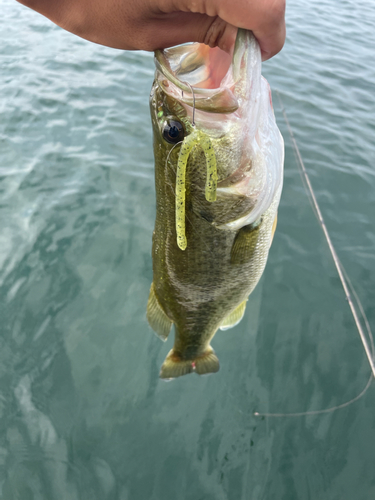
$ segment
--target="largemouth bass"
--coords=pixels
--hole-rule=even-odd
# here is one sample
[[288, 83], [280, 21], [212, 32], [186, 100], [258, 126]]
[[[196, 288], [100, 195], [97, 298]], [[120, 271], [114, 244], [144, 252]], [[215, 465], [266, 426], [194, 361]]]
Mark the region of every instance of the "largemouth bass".
[[232, 55], [197, 43], [155, 52], [156, 73], [150, 99], [154, 139], [156, 197], [156, 219], [153, 237], [153, 277], [147, 309], [147, 317], [150, 325], [161, 339], [166, 340], [174, 323], [175, 327], [175, 341], [161, 368], [160, 378], [169, 379], [192, 373], [204, 374], [219, 371], [219, 361], [210, 344], [217, 330], [232, 328], [242, 319], [248, 298], [263, 273], [276, 224], [278, 206], [282, 189], [284, 150], [282, 137], [275, 122], [269, 85], [261, 75], [261, 54], [257, 41], [251, 32], [239, 30]]

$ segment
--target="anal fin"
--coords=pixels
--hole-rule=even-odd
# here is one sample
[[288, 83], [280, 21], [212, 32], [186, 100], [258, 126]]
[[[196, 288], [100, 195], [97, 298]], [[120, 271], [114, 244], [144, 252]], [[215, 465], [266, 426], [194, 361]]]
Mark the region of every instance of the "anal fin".
[[242, 302], [239, 306], [226, 317], [220, 326], [220, 330], [227, 330], [235, 326], [241, 321], [243, 317], [245, 312], [247, 299], [246, 300]]
[[159, 303], [155, 293], [154, 285], [152, 282], [151, 286], [150, 293], [147, 306], [147, 311], [146, 315], [148, 322], [151, 327], [162, 340], [166, 341], [169, 334], [172, 326], [172, 322], [163, 310]]

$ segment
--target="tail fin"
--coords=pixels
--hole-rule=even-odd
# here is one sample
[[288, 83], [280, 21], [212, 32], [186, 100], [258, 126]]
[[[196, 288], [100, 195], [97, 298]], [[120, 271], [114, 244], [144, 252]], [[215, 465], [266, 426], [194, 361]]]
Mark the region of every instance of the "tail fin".
[[175, 378], [194, 372], [200, 375], [217, 372], [219, 369], [219, 361], [210, 345], [204, 354], [192, 360], [183, 360], [176, 355], [173, 348], [168, 354], [161, 368], [160, 374], [160, 378], [165, 379], [170, 379]]
[[172, 349], [168, 354], [161, 368], [160, 374], [160, 378], [165, 379], [169, 379], [176, 378], [180, 376], [188, 374], [193, 372], [193, 365], [191, 360], [182, 360], [176, 356], [173, 349]]

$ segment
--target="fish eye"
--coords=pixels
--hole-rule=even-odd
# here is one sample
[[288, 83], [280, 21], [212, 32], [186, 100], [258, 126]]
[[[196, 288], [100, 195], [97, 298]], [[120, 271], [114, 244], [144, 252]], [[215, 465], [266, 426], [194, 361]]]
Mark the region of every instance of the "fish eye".
[[184, 139], [185, 132], [182, 123], [177, 120], [173, 118], [167, 119], [164, 123], [162, 131], [163, 138], [170, 144], [176, 144]]

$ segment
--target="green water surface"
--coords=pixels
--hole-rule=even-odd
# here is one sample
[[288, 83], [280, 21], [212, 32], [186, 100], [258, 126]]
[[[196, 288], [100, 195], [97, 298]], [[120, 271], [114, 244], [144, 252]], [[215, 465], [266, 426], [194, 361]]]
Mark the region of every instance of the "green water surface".
[[[216, 375], [202, 377], [191, 375], [168, 383], [158, 380], [158, 370], [173, 342], [170, 338], [165, 345], [153, 334], [146, 321], [145, 310], [152, 276], [151, 241], [155, 215], [155, 199], [151, 126], [147, 101], [154, 73], [152, 54], [120, 51], [91, 44], [68, 33], [12, 0], [0, 0], [0, 413], [0, 499], [5, 500], [368, 500], [375, 498], [375, 388], [372, 384], [363, 397], [348, 407], [327, 414], [289, 418], [255, 417], [254, 412], [300, 412], [326, 409], [352, 399], [362, 391], [370, 375], [369, 366], [325, 240], [305, 192], [277, 98], [274, 93], [275, 112], [286, 143], [285, 181], [277, 230], [264, 276], [250, 299], [244, 319], [235, 329], [218, 333], [212, 343], [222, 366]], [[373, 0], [289, 0], [287, 14], [288, 39], [282, 53], [264, 65], [263, 72], [274, 90], [279, 90], [335, 247], [356, 289], [371, 325], [375, 327], [375, 63], [375, 5]]]

